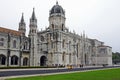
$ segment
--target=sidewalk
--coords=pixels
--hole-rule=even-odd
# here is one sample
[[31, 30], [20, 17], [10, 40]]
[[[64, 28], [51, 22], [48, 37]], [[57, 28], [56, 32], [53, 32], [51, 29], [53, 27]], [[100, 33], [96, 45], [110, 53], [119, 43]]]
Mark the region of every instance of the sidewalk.
[[[21, 69], [0, 69], [0, 72], [5, 71], [16, 71], [29, 70], [48, 70], [57, 69], [59, 68], [29, 68], [23, 69], [25, 68]], [[64, 68], [60, 68], [58, 69], [62, 69]]]
[[[27, 68], [15, 69], [0, 69], [0, 72], [7, 71], [16, 71], [29, 70], [47, 70], [60, 69], [68, 69], [68, 67], [64, 67], [66, 68]], [[80, 68], [85, 68], [96, 67], [103, 67], [101, 66], [86, 66]], [[79, 68], [81, 67], [72, 67], [75, 68]]]

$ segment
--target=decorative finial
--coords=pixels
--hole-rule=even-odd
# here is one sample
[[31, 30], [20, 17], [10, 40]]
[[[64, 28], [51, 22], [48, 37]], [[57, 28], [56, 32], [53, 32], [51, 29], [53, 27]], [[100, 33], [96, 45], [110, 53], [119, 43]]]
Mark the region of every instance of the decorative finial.
[[33, 8], [33, 12], [35, 10], [34, 6]]
[[22, 13], [22, 17], [24, 15], [23, 11]]
[[33, 6], [33, 11], [31, 19], [34, 19], [32, 20], [36, 19], [35, 12], [35, 8]]
[[22, 13], [21, 22], [22, 24], [24, 21], [24, 13]]
[[58, 1], [56, 1], [56, 5], [58, 5]]

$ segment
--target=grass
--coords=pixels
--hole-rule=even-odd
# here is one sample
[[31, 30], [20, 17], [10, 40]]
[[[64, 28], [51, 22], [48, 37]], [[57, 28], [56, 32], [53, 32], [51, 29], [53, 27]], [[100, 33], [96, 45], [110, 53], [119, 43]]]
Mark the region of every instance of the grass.
[[50, 75], [42, 76], [38, 76], [30, 77], [20, 78], [6, 79], [9, 80], [120, 80], [120, 68], [116, 68], [118, 69], [114, 69], [100, 70], [95, 71], [81, 72], [72, 73], [64, 74]]

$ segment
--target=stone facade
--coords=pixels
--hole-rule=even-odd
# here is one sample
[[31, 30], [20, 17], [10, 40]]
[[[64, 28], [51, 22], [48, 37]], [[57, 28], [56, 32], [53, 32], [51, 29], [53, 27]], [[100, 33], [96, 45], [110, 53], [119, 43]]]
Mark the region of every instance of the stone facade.
[[65, 12], [61, 6], [60, 6], [57, 1], [56, 5], [54, 5], [50, 11], [49, 16], [49, 26], [44, 30], [38, 31], [37, 26], [37, 17], [36, 19], [34, 8], [32, 15], [30, 19], [30, 23], [29, 28], [30, 28], [28, 37], [25, 36], [26, 30], [26, 25], [24, 21], [24, 17], [22, 13], [22, 15], [21, 20], [19, 24], [19, 28], [18, 31], [16, 31], [0, 27], [0, 67], [7, 66], [64, 66], [71, 65], [75, 66], [86, 65], [84, 66], [91, 65], [112, 65], [112, 48], [108, 46], [105, 46], [103, 42], [99, 41], [96, 39], [91, 39], [86, 36], [85, 33], [79, 35], [74, 32], [73, 33], [69, 31], [70, 30], [66, 27], [65, 22], [66, 21]]

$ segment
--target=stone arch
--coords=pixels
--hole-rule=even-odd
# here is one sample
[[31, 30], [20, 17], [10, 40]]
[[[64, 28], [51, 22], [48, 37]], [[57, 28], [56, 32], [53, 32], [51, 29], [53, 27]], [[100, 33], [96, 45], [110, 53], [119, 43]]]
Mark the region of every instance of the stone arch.
[[5, 65], [6, 63], [6, 56], [2, 54], [0, 54], [0, 65]]
[[26, 57], [24, 58], [23, 59], [23, 66], [27, 66], [28, 64], [28, 58]]
[[11, 58], [11, 65], [18, 65], [18, 57], [15, 55], [14, 54]]
[[41, 56], [40, 61], [40, 66], [46, 66], [47, 57], [45, 56]]

